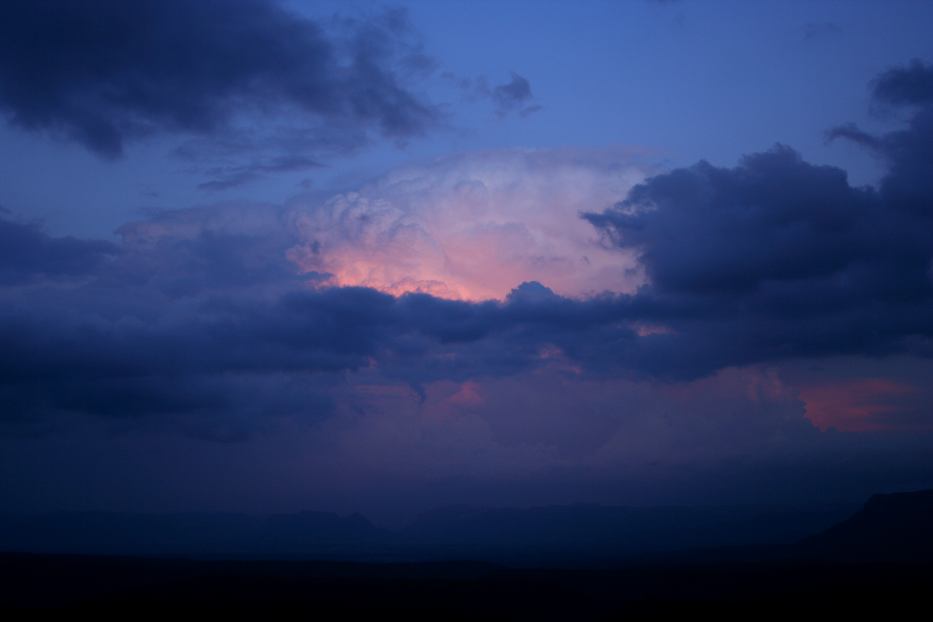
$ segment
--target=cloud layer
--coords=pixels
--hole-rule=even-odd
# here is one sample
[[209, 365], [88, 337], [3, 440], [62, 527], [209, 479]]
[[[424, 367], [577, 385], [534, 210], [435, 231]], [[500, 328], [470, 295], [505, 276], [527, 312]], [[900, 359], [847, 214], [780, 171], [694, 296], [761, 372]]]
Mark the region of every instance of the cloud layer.
[[[52, 438], [63, 423], [83, 420], [142, 428], [166, 426], [200, 439], [243, 440], [283, 427], [315, 450], [296, 455], [337, 482], [437, 478], [551, 477], [555, 472], [633, 474], [652, 469], [702, 469], [736, 478], [736, 462], [760, 474], [777, 464], [824, 464], [863, 452], [862, 441], [813, 426], [879, 432], [873, 446], [890, 458], [902, 447], [926, 447], [927, 435], [909, 441], [880, 433], [929, 431], [928, 394], [906, 370], [928, 370], [933, 324], [930, 157], [933, 141], [931, 110], [921, 88], [926, 65], [886, 73], [874, 86], [879, 103], [906, 105], [906, 126], [864, 142], [889, 164], [878, 188], [853, 188], [840, 168], [809, 164], [787, 146], [749, 155], [731, 169], [704, 163], [647, 177], [619, 155], [569, 151], [513, 151], [462, 156], [407, 168], [335, 197], [300, 197], [285, 205], [229, 204], [168, 212], [122, 227], [119, 243], [59, 238], [5, 216], [0, 223], [0, 409], [5, 433]], [[930, 474], [929, 464], [918, 459], [903, 472]]]
[[[404, 77], [429, 62], [413, 39], [403, 11], [392, 11], [367, 19], [344, 19], [327, 25], [295, 14], [277, 3], [260, 0], [208, 0], [194, 3], [177, 0], [147, 0], [130, 4], [116, 0], [95, 0], [91, 3], [13, 0], [0, 7], [0, 106], [18, 126], [61, 134], [106, 157], [120, 156], [128, 140], [163, 131], [215, 136], [230, 131], [237, 118], [247, 114], [261, 118], [290, 111], [305, 119], [306, 127], [348, 127], [346, 137], [353, 143], [361, 130], [372, 128], [391, 138], [417, 135], [436, 122], [436, 112], [409, 88]], [[330, 134], [332, 140], [343, 141], [344, 136]]]
[[[921, 105], [906, 128], [875, 139], [891, 167], [878, 189], [850, 187], [843, 170], [809, 164], [785, 146], [749, 156], [731, 170], [703, 163], [648, 178], [610, 153], [513, 151], [452, 158], [397, 171], [355, 191], [324, 199], [298, 199], [283, 207], [232, 205], [173, 212], [123, 227], [123, 245], [50, 238], [35, 227], [5, 222], [2, 229], [16, 257], [5, 270], [7, 310], [3, 316], [8, 399], [27, 405], [29, 395], [71, 400], [39, 408], [93, 410], [93, 397], [74, 397], [76, 391], [127, 396], [126, 412], [138, 412], [137, 400], [166, 411], [208, 407], [187, 395], [160, 402], [145, 392], [173, 375], [214, 381], [229, 375], [289, 377], [372, 368], [423, 395], [424, 385], [524, 373], [558, 364], [583, 376], [676, 379], [700, 378], [726, 368], [834, 356], [928, 355], [933, 334], [930, 223], [931, 190], [922, 164], [932, 141], [924, 123], [929, 111]], [[893, 79], [926, 78], [914, 65], [905, 75], [889, 71], [874, 87]], [[604, 211], [582, 211], [627, 196]], [[180, 390], [194, 390], [198, 383], [172, 382]], [[76, 387], [60, 391], [55, 383], [66, 380]], [[123, 393], [108, 384], [127, 380]], [[70, 313], [56, 320], [63, 303]]]

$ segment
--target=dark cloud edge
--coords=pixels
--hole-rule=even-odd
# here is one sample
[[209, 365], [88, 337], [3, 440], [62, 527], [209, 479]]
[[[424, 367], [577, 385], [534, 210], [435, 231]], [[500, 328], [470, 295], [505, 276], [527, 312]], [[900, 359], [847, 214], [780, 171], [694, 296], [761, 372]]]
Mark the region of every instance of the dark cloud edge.
[[[329, 133], [325, 138], [330, 151], [358, 146], [360, 126], [395, 140], [420, 135], [439, 124], [440, 110], [415, 93], [411, 78], [416, 67], [428, 68], [432, 63], [402, 9], [390, 9], [361, 18], [317, 21], [289, 10], [281, 2], [269, 0], [141, 0], [131, 4], [118, 0], [96, 0], [92, 2], [13, 0], [0, 4], [0, 106], [11, 122], [27, 130], [49, 132], [76, 143], [105, 158], [120, 157], [127, 143], [162, 132], [219, 138], [236, 133], [233, 121], [244, 110], [261, 119], [273, 111], [292, 108], [312, 126], [352, 126], [345, 136]], [[304, 146], [321, 146], [317, 135]]]

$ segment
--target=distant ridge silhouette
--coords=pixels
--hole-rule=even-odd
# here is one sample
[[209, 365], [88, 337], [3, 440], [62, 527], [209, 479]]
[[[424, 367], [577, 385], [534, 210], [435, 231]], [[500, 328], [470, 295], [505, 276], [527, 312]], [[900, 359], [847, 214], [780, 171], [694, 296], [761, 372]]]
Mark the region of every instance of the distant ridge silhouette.
[[569, 505], [525, 508], [480, 508], [461, 506], [442, 508], [423, 514], [403, 531], [404, 541], [424, 558], [473, 559], [524, 564], [613, 562], [718, 547], [735, 547], [755, 545], [790, 545], [807, 535], [833, 524], [849, 514], [852, 509], [841, 506], [798, 508], [759, 506], [669, 506], [649, 507]]
[[379, 528], [359, 514], [343, 516], [322, 511], [260, 516], [217, 513], [148, 514], [95, 512], [61, 513], [30, 516], [0, 515], [0, 551], [57, 554], [292, 558], [367, 561], [470, 560], [525, 565], [610, 563], [652, 558], [714, 559], [799, 558], [838, 561], [933, 561], [933, 489], [916, 492], [874, 495], [854, 514], [850, 505], [802, 508], [757, 506], [640, 507], [579, 505], [508, 508], [446, 507], [427, 512], [399, 532]]
[[829, 526], [852, 513], [849, 506], [806, 507], [756, 506], [639, 507], [584, 505], [521, 508], [478, 508], [465, 506], [442, 508], [423, 514], [400, 532], [380, 529], [358, 514], [343, 516], [319, 511], [261, 516], [215, 513], [149, 514], [92, 512], [0, 517], [0, 551], [55, 554], [292, 558], [366, 561], [409, 560], [468, 560], [530, 565], [607, 563], [695, 549], [757, 545], [786, 546]]
[[345, 516], [322, 512], [307, 512], [258, 516], [230, 513], [143, 514], [103, 512], [75, 512], [25, 516], [0, 516], [0, 550], [39, 553], [65, 553], [119, 555], [159, 555], [301, 557], [366, 560], [385, 553], [390, 533], [376, 527], [360, 514]]
[[808, 555], [846, 561], [933, 561], [933, 489], [921, 491], [874, 495], [867, 501], [862, 509], [849, 518], [816, 535], [804, 539], [801, 543], [802, 550]]
[[[864, 507], [816, 535], [792, 541], [659, 552], [657, 546], [675, 547], [714, 540], [787, 536], [821, 514], [804, 516], [776, 508], [647, 508], [568, 506], [519, 509], [447, 508], [427, 513], [402, 532], [382, 531], [363, 518], [314, 512], [260, 517], [235, 514], [150, 515], [93, 513], [0, 518], [0, 607], [113, 607], [122, 611], [211, 606], [269, 610], [380, 614], [391, 610], [452, 617], [535, 617], [541, 619], [581, 619], [662, 611], [693, 617], [701, 610], [755, 616], [762, 611], [798, 616], [801, 612], [907, 618], [927, 606], [933, 571], [933, 490], [872, 496]], [[630, 555], [638, 547], [654, 548], [654, 554]], [[224, 550], [220, 557], [203, 556], [207, 550]], [[615, 556], [612, 563], [602, 564], [604, 553]], [[51, 553], [66, 548], [81, 555]], [[492, 556], [507, 563], [488, 563]]]

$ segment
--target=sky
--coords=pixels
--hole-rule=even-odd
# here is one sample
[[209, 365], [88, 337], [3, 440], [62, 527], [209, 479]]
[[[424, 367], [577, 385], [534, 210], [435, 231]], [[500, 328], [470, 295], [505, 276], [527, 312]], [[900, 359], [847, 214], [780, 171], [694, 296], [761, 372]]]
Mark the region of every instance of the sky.
[[6, 511], [356, 511], [388, 524], [441, 505], [810, 503], [859, 500], [868, 493], [933, 486], [933, 360], [933, 188], [930, 167], [933, 156], [933, 5], [925, 2], [536, 1], [367, 3], [254, 0], [12, 1], [0, 5], [0, 498]]

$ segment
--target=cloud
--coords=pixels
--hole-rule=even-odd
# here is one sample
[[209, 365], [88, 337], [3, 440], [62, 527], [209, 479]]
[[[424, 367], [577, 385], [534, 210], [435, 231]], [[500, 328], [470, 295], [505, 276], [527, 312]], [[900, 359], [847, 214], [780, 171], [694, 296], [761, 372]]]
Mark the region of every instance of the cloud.
[[[608, 243], [637, 253], [649, 281], [631, 300], [636, 314], [669, 330], [651, 338], [659, 343], [667, 340], [684, 373], [705, 373], [724, 366], [846, 354], [879, 356], [905, 352], [928, 357], [933, 329], [930, 312], [933, 301], [933, 243], [922, 233], [931, 227], [933, 187], [926, 165], [933, 156], [933, 109], [925, 100], [926, 66], [916, 60], [906, 68], [892, 68], [872, 84], [876, 101], [910, 107], [906, 126], [875, 137], [850, 123], [831, 130], [829, 136], [852, 139], [882, 157], [888, 169], [877, 188], [853, 188], [840, 168], [811, 165], [786, 146], [746, 157], [735, 169], [716, 167], [704, 162], [647, 179], [612, 209], [587, 214], [587, 219], [606, 233]], [[644, 365], [654, 367], [656, 354], [645, 352]], [[662, 363], [658, 370], [671, 372], [677, 365]]]
[[922, 341], [933, 334], [928, 312], [933, 296], [930, 268], [933, 246], [919, 232], [927, 218], [913, 214], [872, 189], [850, 187], [842, 170], [808, 164], [785, 146], [771, 151], [746, 157], [738, 167], [725, 170], [705, 163], [654, 177], [633, 189], [627, 199], [610, 210], [586, 216], [619, 247], [637, 250], [650, 282], [631, 301], [640, 314], [671, 329], [669, 334], [653, 336], [651, 340], [670, 342], [671, 353], [680, 352], [679, 364], [667, 363], [668, 371], [683, 365], [682, 372], [705, 373], [724, 366], [844, 353], [875, 354], [925, 349]]
[[542, 109], [541, 105], [537, 104], [533, 95], [530, 81], [523, 76], [512, 71], [510, 81], [490, 87], [488, 79], [484, 76], [473, 78], [461, 78], [450, 72], [445, 72], [442, 77], [452, 81], [464, 94], [468, 101], [486, 100], [492, 103], [498, 117], [502, 118], [514, 113], [522, 117], [526, 117]]
[[810, 41], [840, 34], [844, 31], [839, 25], [833, 22], [823, 21], [825, 22], [815, 22], [807, 23], [804, 27], [803, 40]]
[[876, 151], [880, 150], [882, 146], [878, 138], [869, 133], [862, 130], [854, 123], [847, 123], [829, 129], [826, 133], [827, 142], [839, 139], [848, 140], [860, 145]]
[[522, 116], [527, 116], [541, 107], [531, 104], [533, 97], [530, 82], [519, 74], [512, 72], [510, 82], [498, 85], [492, 89], [491, 96], [496, 105], [497, 113], [501, 116], [519, 110]]
[[118, 248], [109, 242], [81, 240], [71, 237], [53, 237], [46, 234], [38, 224], [20, 222], [6, 218], [4, 212], [0, 208], [0, 285], [21, 284], [44, 279], [72, 279], [95, 274], [104, 263], [118, 255]]
[[[298, 199], [284, 206], [226, 204], [167, 213], [122, 227], [117, 248], [90, 241], [71, 241], [69, 248], [108, 250], [117, 259], [90, 264], [81, 283], [65, 282], [23, 260], [12, 283], [32, 282], [28, 299], [14, 286], [1, 293], [8, 303], [2, 321], [4, 387], [10, 413], [92, 411], [101, 394], [126, 396], [99, 409], [102, 415], [121, 408], [130, 413], [237, 410], [217, 388], [227, 383], [270, 387], [376, 369], [381, 383], [408, 386], [422, 403], [437, 382], [484, 382], [552, 369], [583, 379], [693, 380], [728, 368], [832, 356], [927, 355], [933, 334], [931, 258], [922, 182], [908, 146], [925, 144], [915, 119], [908, 128], [881, 138], [893, 166], [878, 189], [851, 187], [841, 169], [809, 164], [787, 146], [748, 156], [735, 169], [700, 164], [647, 178], [618, 154], [576, 151], [510, 151], [454, 157], [396, 171], [353, 191], [318, 200]], [[178, 390], [160, 400], [146, 393], [162, 383]], [[626, 199], [600, 212], [584, 212], [590, 205], [609, 205], [621, 195]], [[316, 383], [308, 398], [321, 401]]]
[[[63, 416], [86, 415], [138, 425], [151, 420], [172, 421], [197, 436], [236, 440], [291, 416], [313, 420], [332, 412], [333, 388], [343, 373], [377, 369], [383, 381], [415, 387], [436, 381], [512, 373], [538, 365], [543, 338], [571, 333], [597, 321], [542, 286], [525, 285], [501, 302], [471, 303], [417, 295], [396, 297], [363, 287], [326, 287], [329, 275], [307, 270], [290, 259], [290, 250], [308, 246], [301, 223], [306, 210], [322, 206], [284, 207], [247, 204], [224, 204], [213, 207], [167, 212], [120, 228], [120, 243], [51, 238], [34, 227], [3, 222], [7, 252], [11, 253], [0, 289], [0, 411], [7, 431], [34, 431]], [[540, 336], [522, 324], [541, 326]]]
[[790, 149], [779, 145], [772, 151], [748, 156], [734, 169], [717, 168], [706, 163], [660, 175], [636, 187], [625, 201], [601, 214], [589, 214], [590, 221], [604, 228], [620, 247], [638, 249], [654, 288], [661, 293], [680, 295], [729, 294], [756, 291], [766, 284], [821, 278], [846, 269], [861, 258], [876, 259], [867, 253], [886, 251], [873, 246], [874, 238], [884, 219], [873, 191], [850, 188], [841, 169], [809, 165]]
[[[417, 293], [398, 297], [363, 287], [329, 287], [330, 276], [295, 262], [295, 250], [314, 246], [305, 223], [310, 213], [328, 208], [325, 204], [298, 203], [287, 206], [235, 204], [168, 212], [121, 227], [119, 244], [73, 241], [78, 248], [113, 250], [113, 258], [88, 266], [78, 279], [62, 279], [23, 260], [10, 264], [10, 276], [0, 288], [0, 409], [8, 431], [41, 429], [45, 421], [80, 415], [125, 422], [172, 421], [203, 438], [240, 439], [285, 417], [316, 419], [332, 412], [333, 392], [343, 374], [377, 373], [381, 383], [418, 389], [438, 382], [511, 375], [566, 360], [562, 348], [572, 349], [574, 358], [632, 337], [628, 326], [614, 326], [619, 300], [608, 294], [593, 304], [565, 298], [537, 283], [518, 284], [487, 303], [450, 300]], [[484, 176], [507, 161], [518, 167], [513, 172], [544, 165], [553, 182], [546, 188], [538, 188], [544, 177], [530, 181], [527, 199], [500, 216], [520, 224], [542, 195], [562, 187], [577, 194], [586, 179], [593, 184], [578, 200], [583, 202], [625, 181], [630, 171], [599, 165], [587, 176], [577, 154], [504, 154], [444, 164], [452, 183], [443, 182], [425, 200], [439, 199], [462, 182], [464, 167]], [[476, 205], [457, 203], [453, 194], [448, 225], [470, 224]], [[554, 226], [582, 225], [575, 202]], [[503, 198], [517, 199], [522, 193], [515, 189], [480, 207], [492, 216]], [[392, 199], [407, 198], [430, 172], [420, 171], [415, 185]], [[533, 218], [528, 223], [535, 236], [544, 236], [537, 228]], [[394, 179], [404, 187], [410, 171]], [[318, 253], [331, 253], [331, 246], [319, 244]], [[568, 174], [561, 180], [555, 173], [566, 165]]]
[[[268, 410], [275, 414], [313, 414], [323, 386], [332, 386], [334, 374], [377, 367], [385, 378], [416, 387], [436, 380], [507, 375], [542, 364], [541, 349], [550, 339], [569, 340], [574, 335], [586, 336], [600, 320], [566, 300], [556, 305], [523, 299], [477, 304], [443, 300], [416, 293], [398, 298], [363, 288], [294, 289], [274, 297], [244, 296], [242, 291], [221, 293], [155, 290], [143, 271], [135, 284], [116, 279], [64, 291], [58, 287], [33, 291], [28, 302], [8, 291], [0, 318], [0, 396], [4, 421], [16, 425], [67, 412], [130, 420], [152, 416], [209, 415], [237, 418], [247, 409]], [[283, 400], [283, 386], [293, 387], [292, 394], [308, 393], [308, 399]], [[250, 401], [235, 397], [251, 385], [256, 392]]]
[[303, 171], [321, 167], [320, 163], [304, 156], [294, 155], [290, 156], [280, 156], [267, 161], [257, 161], [244, 165], [236, 165], [212, 169], [206, 172], [216, 177], [198, 185], [201, 190], [225, 190], [239, 186], [255, 180], [271, 173]]
[[194, 3], [177, 0], [147, 0], [129, 5], [118, 0], [85, 2], [13, 0], [0, 7], [0, 104], [14, 123], [29, 130], [51, 131], [76, 141], [103, 157], [118, 157], [129, 140], [165, 131], [220, 137], [245, 116], [260, 120], [292, 110], [309, 125], [362, 126], [396, 139], [417, 135], [436, 122], [436, 111], [409, 89], [405, 79], [428, 60], [413, 37], [403, 11], [391, 11], [366, 19], [343, 19], [327, 25], [289, 11], [278, 3], [260, 0], [208, 0]]
[[423, 165], [402, 168], [357, 189], [331, 197], [320, 205], [299, 201], [293, 204], [295, 223], [303, 242], [290, 249], [291, 257], [306, 270], [332, 274], [333, 284], [365, 286], [396, 294], [415, 290], [449, 298], [472, 300], [502, 298], [522, 281], [540, 281], [559, 293], [574, 296], [610, 291], [631, 291], [641, 282], [634, 261], [627, 262], [623, 254], [603, 247], [591, 226], [578, 216], [592, 205], [610, 205], [643, 176], [634, 154], [578, 150], [510, 150], [442, 158]]
[[806, 403], [808, 417], [823, 428], [836, 427], [852, 430], [887, 430], [899, 428], [918, 430], [929, 429], [931, 423], [925, 405], [929, 403], [928, 391], [912, 384], [902, 383], [885, 378], [860, 378], [849, 380], [808, 387], [801, 394]]
[[872, 93], [875, 99], [882, 103], [894, 105], [924, 105], [933, 104], [933, 66], [926, 63], [919, 59], [915, 59], [905, 67], [894, 67], [882, 73], [873, 83]]
[[[566, 382], [582, 405], [585, 393], [612, 381], [628, 386], [703, 386], [704, 379], [728, 377], [731, 369], [752, 369], [839, 357], [930, 356], [933, 333], [930, 226], [926, 110], [919, 109], [905, 127], [877, 138], [890, 169], [878, 188], [853, 188], [840, 168], [809, 164], [787, 146], [748, 156], [732, 169], [704, 163], [647, 177], [620, 154], [579, 151], [510, 151], [459, 156], [401, 169], [349, 192], [326, 198], [299, 198], [283, 206], [235, 204], [169, 212], [120, 228], [120, 244], [50, 238], [32, 227], [14, 226], [12, 239], [22, 239], [0, 290], [0, 396], [10, 425], [71, 413], [93, 413], [105, 419], [171, 417], [194, 421], [271, 420], [255, 413], [324, 416], [356, 403], [364, 412], [421, 407], [449, 416], [491, 408], [483, 419], [499, 443], [515, 437], [520, 415], [497, 382]], [[345, 378], [365, 379], [380, 402], [346, 398], [339, 387]], [[66, 264], [82, 278], [64, 279], [44, 262], [58, 253], [76, 253]], [[598, 416], [577, 448], [609, 435]], [[566, 429], [555, 419], [540, 437], [545, 445], [557, 443]], [[820, 387], [808, 387], [813, 417], [828, 421], [834, 415], [819, 412]], [[627, 398], [610, 390], [595, 401], [610, 408]], [[802, 402], [790, 394], [779, 399], [802, 419]], [[913, 410], [902, 416], [922, 428], [922, 418]], [[902, 421], [888, 412], [878, 422]]]

